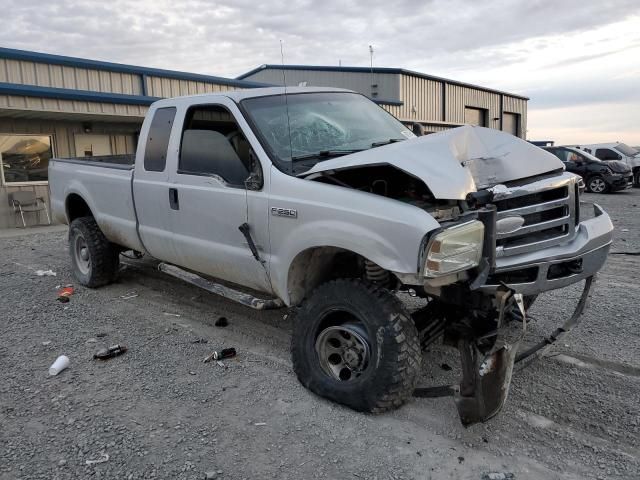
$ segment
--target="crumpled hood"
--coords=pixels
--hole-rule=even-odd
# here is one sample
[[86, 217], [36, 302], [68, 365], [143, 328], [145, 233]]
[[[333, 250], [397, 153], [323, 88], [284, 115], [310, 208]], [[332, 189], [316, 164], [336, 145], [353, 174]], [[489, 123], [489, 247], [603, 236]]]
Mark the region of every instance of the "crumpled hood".
[[631, 170], [629, 166], [625, 163], [621, 161], [615, 160], [605, 161], [606, 164], [613, 172], [618, 173], [629, 173]]
[[465, 199], [468, 193], [493, 186], [502, 183], [563, 169], [563, 164], [556, 156], [519, 138], [501, 131], [482, 127], [464, 126], [443, 132], [420, 137], [376, 148], [317, 163], [314, 167], [300, 176], [306, 177], [315, 173], [354, 168], [361, 166], [389, 164], [423, 180], [435, 197], [441, 199]]

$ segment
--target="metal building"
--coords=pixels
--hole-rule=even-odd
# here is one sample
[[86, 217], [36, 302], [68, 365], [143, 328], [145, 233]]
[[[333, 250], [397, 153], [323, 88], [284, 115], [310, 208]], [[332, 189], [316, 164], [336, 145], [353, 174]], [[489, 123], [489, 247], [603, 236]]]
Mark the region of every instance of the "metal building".
[[479, 125], [506, 131], [522, 138], [526, 138], [527, 97], [398, 68], [335, 67], [331, 66], [282, 65], [263, 65], [236, 78], [281, 85], [294, 86], [298, 85], [339, 87], [354, 90], [368, 96], [405, 124], [421, 123], [427, 132], [435, 132], [466, 124]]
[[[53, 156], [87, 156], [134, 153], [139, 129], [149, 105], [160, 98], [191, 94], [222, 91], [263, 86], [254, 82], [112, 63], [10, 49], [0, 48], [0, 228], [23, 224], [9, 202], [12, 193], [18, 191], [34, 192], [49, 206], [47, 175], [48, 160]], [[45, 211], [25, 215], [28, 224], [46, 221]]]

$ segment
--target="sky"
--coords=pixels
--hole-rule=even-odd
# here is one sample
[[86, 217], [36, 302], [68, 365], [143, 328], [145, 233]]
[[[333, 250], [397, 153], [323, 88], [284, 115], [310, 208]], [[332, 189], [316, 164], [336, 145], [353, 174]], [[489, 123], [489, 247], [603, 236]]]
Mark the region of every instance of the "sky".
[[592, 3], [581, 0], [474, 1], [466, 0], [372, 0], [357, 2], [345, 0], [223, 0], [152, 0], [95, 2], [71, 0], [0, 0], [3, 24], [0, 34], [0, 46], [138, 65], [233, 77], [266, 63], [281, 63], [280, 39], [284, 46], [285, 63], [304, 64], [369, 66], [369, 45], [373, 45], [375, 67], [399, 67], [530, 96], [527, 139], [553, 139], [559, 144], [593, 143], [619, 141], [640, 146], [640, 0], [600, 0]]

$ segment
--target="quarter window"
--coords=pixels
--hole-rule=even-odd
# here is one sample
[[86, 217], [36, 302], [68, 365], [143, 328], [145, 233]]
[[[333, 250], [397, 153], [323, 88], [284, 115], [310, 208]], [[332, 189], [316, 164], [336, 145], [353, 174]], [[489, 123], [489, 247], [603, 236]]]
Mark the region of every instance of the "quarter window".
[[53, 155], [52, 148], [52, 140], [50, 136], [42, 135], [0, 135], [0, 169], [4, 183], [42, 182], [48, 180], [48, 164]]
[[176, 111], [176, 107], [158, 108], [152, 120], [148, 135], [145, 151], [144, 164], [144, 169], [150, 171], [161, 172], [165, 170], [168, 145]]

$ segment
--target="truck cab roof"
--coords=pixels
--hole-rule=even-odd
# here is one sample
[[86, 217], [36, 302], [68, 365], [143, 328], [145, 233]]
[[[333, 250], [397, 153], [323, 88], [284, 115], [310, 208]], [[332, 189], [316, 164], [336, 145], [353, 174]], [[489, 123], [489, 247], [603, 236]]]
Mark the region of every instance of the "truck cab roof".
[[260, 97], [289, 94], [333, 92], [358, 93], [351, 90], [329, 87], [266, 87], [264, 88], [257, 88], [242, 90], [237, 90], [214, 93], [209, 93], [176, 97], [160, 100], [152, 104], [157, 107], [170, 106], [181, 104], [205, 103], [208, 101], [214, 102], [222, 97], [229, 98], [238, 103], [245, 99]]

